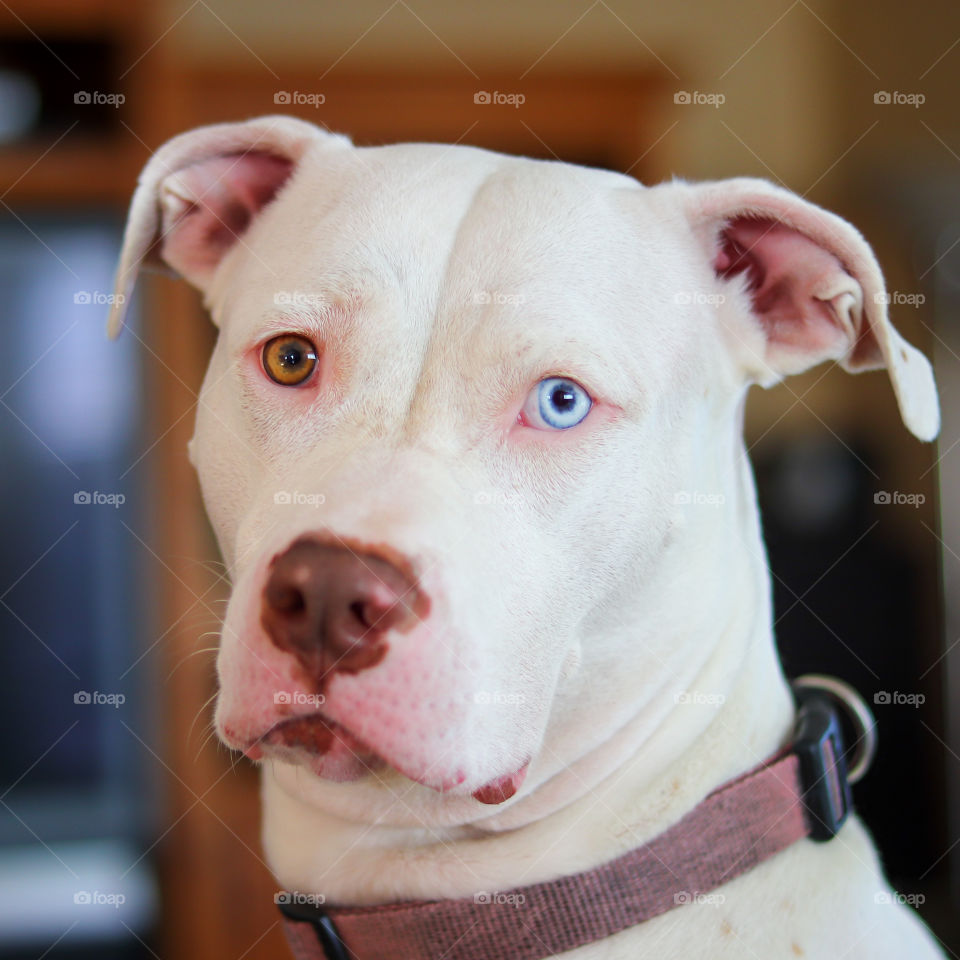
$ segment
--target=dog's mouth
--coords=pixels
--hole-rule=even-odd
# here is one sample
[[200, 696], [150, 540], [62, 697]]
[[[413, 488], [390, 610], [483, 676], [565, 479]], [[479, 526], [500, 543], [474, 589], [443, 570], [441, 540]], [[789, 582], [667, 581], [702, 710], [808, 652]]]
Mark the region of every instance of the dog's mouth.
[[311, 714], [305, 716], [290, 718], [280, 722], [243, 751], [250, 759], [259, 760], [270, 754], [286, 761], [304, 764], [319, 777], [339, 782], [346, 782], [356, 780], [382, 767], [385, 761], [344, 727], [320, 714]]
[[[243, 751], [250, 759], [260, 760], [271, 754], [285, 761], [303, 764], [319, 777], [337, 782], [354, 781], [392, 764], [344, 727], [319, 713], [282, 720]], [[494, 805], [502, 803], [514, 796], [524, 781], [530, 761], [511, 773], [495, 778], [473, 791], [471, 795], [479, 802]], [[429, 777], [414, 776], [395, 766], [402, 773], [417, 782], [441, 792], [447, 792], [460, 784], [456, 779], [437, 783]]]

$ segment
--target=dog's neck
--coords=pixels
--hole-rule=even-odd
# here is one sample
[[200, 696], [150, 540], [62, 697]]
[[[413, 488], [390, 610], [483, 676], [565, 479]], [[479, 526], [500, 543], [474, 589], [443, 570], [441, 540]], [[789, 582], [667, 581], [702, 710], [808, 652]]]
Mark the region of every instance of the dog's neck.
[[[756, 513], [752, 480], [743, 450], [732, 495], [749, 501], [738, 530], [749, 588], [716, 624], [714, 635], [700, 637], [706, 657], [685, 685], [689, 702], [677, 704], [677, 684], [666, 684], [610, 738], [509, 806], [463, 826], [440, 827], [427, 815], [422, 826], [387, 826], [353, 821], [328, 812], [311, 797], [310, 776], [267, 766], [264, 770], [264, 842], [271, 868], [284, 888], [323, 895], [329, 903], [364, 904], [401, 900], [469, 896], [479, 891], [502, 891], [589, 869], [649, 840], [685, 814], [715, 787], [755, 766], [789, 740], [794, 707], [773, 646], [769, 598], [769, 581]], [[386, 781], [393, 802], [415, 819], [427, 789], [398, 779]], [[544, 748], [547, 766], [563, 742], [563, 729], [549, 737]]]

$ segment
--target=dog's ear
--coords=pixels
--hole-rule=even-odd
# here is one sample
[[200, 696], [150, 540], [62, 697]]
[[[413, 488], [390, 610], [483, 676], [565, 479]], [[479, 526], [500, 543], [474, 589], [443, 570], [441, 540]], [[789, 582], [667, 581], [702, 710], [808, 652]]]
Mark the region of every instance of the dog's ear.
[[916, 437], [931, 441], [939, 431], [939, 410], [932, 370], [926, 358], [899, 335], [888, 319], [888, 300], [881, 271], [871, 249], [859, 232], [843, 219], [765, 181], [743, 178], [699, 184], [674, 184], [682, 193], [685, 211], [718, 278], [731, 290], [724, 307], [742, 305], [745, 285], [749, 303], [745, 327], [734, 331], [737, 348], [749, 375], [765, 386], [828, 359], [853, 372], [885, 367], [891, 379], [903, 420]]
[[140, 266], [162, 261], [198, 288], [204, 289], [227, 250], [239, 240], [261, 209], [273, 199], [310, 148], [342, 149], [351, 145], [346, 137], [333, 135], [309, 123], [287, 116], [268, 116], [244, 122], [201, 127], [171, 139], [151, 157], [141, 174], [131, 203], [114, 288], [114, 299], [108, 322], [108, 332], [115, 337], [120, 330]]

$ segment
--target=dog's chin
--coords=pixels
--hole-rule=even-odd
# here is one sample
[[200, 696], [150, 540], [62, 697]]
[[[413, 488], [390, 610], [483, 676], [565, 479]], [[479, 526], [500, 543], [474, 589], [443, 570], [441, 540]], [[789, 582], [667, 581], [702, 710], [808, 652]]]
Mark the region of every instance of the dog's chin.
[[[313, 774], [326, 780], [343, 783], [356, 781], [390, 766], [416, 782], [442, 793], [454, 790], [462, 784], [462, 774], [434, 781], [434, 778], [413, 775], [379, 754], [341, 725], [319, 714], [286, 719], [277, 724], [244, 751], [253, 760], [275, 759], [305, 767]], [[483, 804], [497, 805], [509, 800], [519, 789], [525, 778], [529, 764], [525, 763], [515, 771], [495, 778], [471, 792], [472, 797]]]

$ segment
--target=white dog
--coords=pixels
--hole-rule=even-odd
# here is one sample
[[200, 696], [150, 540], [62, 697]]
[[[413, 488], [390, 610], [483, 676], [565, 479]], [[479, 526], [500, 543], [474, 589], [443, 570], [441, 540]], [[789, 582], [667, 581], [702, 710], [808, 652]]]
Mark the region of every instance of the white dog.
[[[587, 872], [661, 837], [717, 789], [790, 745], [796, 708], [774, 651], [768, 573], [741, 424], [746, 391], [829, 359], [852, 372], [885, 366], [907, 427], [925, 441], [938, 433], [938, 405], [929, 363], [890, 326], [879, 267], [866, 243], [851, 225], [782, 189], [754, 179], [646, 187], [615, 173], [437, 144], [355, 149], [349, 140], [290, 117], [270, 117], [191, 131], [165, 144], [147, 164], [132, 204], [116, 288], [128, 297], [141, 263], [161, 260], [201, 290], [220, 334], [202, 391], [190, 452], [234, 588], [222, 632], [216, 724], [223, 742], [263, 764], [264, 846], [278, 881], [299, 897], [334, 908], [429, 900], [477, 903], [476, 917], [445, 945], [379, 951], [379, 956], [545, 957], [517, 941], [479, 943], [468, 928], [496, 914], [523, 925], [523, 889]], [[829, 843], [799, 839], [707, 894], [679, 886], [673, 908], [600, 938], [557, 934], [570, 958], [939, 957], [933, 938], [885, 883], [869, 836], [853, 816]], [[342, 927], [340, 934], [361, 960], [373, 954]], [[318, 953], [292, 936], [303, 957]]]

